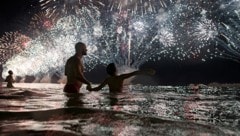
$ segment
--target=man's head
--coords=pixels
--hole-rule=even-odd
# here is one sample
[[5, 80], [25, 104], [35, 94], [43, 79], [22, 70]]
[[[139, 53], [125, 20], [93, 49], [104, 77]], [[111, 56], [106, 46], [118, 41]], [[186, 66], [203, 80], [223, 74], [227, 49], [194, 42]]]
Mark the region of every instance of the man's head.
[[85, 44], [81, 42], [79, 42], [75, 44], [75, 50], [77, 54], [83, 55], [87, 55], [87, 49]]
[[11, 76], [13, 74], [12, 70], [9, 70], [8, 72]]
[[116, 67], [114, 63], [110, 63], [107, 67], [106, 70], [109, 75], [114, 76], [115, 75], [117, 71]]

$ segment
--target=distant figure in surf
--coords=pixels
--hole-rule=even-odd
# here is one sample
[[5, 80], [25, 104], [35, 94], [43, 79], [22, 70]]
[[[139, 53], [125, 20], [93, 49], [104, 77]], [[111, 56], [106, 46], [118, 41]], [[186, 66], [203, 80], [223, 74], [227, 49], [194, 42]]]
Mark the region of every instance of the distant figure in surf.
[[122, 92], [123, 86], [123, 84], [124, 80], [133, 76], [141, 74], [153, 75], [155, 74], [155, 70], [150, 69], [148, 70], [140, 70], [129, 73], [118, 75], [117, 74], [117, 69], [114, 63], [110, 63], [107, 67], [106, 70], [109, 75], [98, 87], [92, 88], [88, 87], [86, 88], [90, 91], [96, 91], [100, 90], [106, 85], [108, 85], [109, 89], [109, 90], [111, 93], [115, 93]]
[[5, 82], [7, 82], [7, 88], [13, 88], [14, 87], [13, 84], [15, 81], [13, 77], [13, 74], [12, 70], [9, 70], [8, 73], [9, 75], [6, 77]]
[[85, 44], [80, 42], [79, 42], [75, 44], [75, 51], [76, 51], [75, 55], [74, 55], [67, 60], [65, 67], [65, 74], [67, 77], [67, 82], [64, 88], [64, 92], [71, 93], [78, 93], [83, 83], [87, 84], [87, 86], [89, 86], [91, 85], [89, 81], [87, 80], [83, 74], [84, 69], [83, 65], [82, 58], [84, 55], [87, 55], [87, 49]]

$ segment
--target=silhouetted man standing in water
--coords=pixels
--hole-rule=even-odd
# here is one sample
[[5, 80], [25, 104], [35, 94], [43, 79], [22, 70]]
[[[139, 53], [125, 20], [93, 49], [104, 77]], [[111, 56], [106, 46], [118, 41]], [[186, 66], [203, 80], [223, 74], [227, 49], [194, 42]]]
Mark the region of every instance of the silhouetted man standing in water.
[[87, 55], [87, 51], [86, 46], [84, 43], [78, 42], [75, 46], [75, 51], [76, 51], [75, 55], [69, 58], [66, 63], [65, 68], [65, 74], [67, 77], [67, 82], [64, 88], [64, 92], [71, 93], [78, 93], [83, 83], [87, 84], [88, 87], [90, 87], [90, 82], [84, 77], [83, 73], [84, 69], [82, 59], [83, 55]]
[[10, 69], [8, 72], [10, 74], [6, 77], [5, 81], [7, 82], [7, 87], [9, 88], [13, 88], [14, 86], [13, 87], [13, 82], [15, 82], [15, 81], [13, 77], [13, 73]]

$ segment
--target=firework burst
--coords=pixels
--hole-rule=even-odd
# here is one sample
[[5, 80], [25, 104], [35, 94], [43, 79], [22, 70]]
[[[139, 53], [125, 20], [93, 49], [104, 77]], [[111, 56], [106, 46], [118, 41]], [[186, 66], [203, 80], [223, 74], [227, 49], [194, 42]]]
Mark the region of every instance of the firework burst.
[[21, 52], [27, 47], [28, 43], [31, 39], [28, 37], [18, 32], [6, 32], [0, 39], [0, 52], [1, 58], [0, 63], [2, 64], [4, 63], [10, 58], [16, 54], [20, 53]]
[[34, 15], [31, 20], [29, 24], [29, 32], [30, 30], [33, 34], [35, 36], [39, 35], [44, 32], [51, 29], [57, 21], [59, 19], [60, 15], [58, 14], [54, 14], [54, 12], [46, 11], [41, 11], [43, 12], [39, 12], [39, 13]]
[[[187, 59], [204, 61], [208, 58], [217, 57], [226, 52], [222, 51], [215, 46], [220, 45], [235, 57], [239, 55], [239, 9], [232, 10], [227, 3], [222, 2], [223, 6], [217, 10], [227, 12], [232, 16], [222, 15], [215, 17], [217, 11], [214, 7], [220, 6], [219, 2], [204, 2], [204, 0], [196, 1], [186, 1], [178, 0], [174, 1], [154, 0], [128, 0], [118, 1], [108, 0], [111, 4], [102, 3], [98, 1], [72, 0], [67, 1], [61, 0], [40, 0], [41, 6], [46, 12], [40, 14], [34, 19], [32, 28], [42, 30], [38, 36], [29, 42], [30, 47], [8, 61], [5, 66], [10, 69], [13, 69], [23, 76], [25, 71], [35, 75], [39, 73], [63, 73], [63, 67], [66, 61], [74, 52], [74, 44], [80, 41], [87, 44], [88, 54], [84, 59], [86, 69], [90, 70], [99, 64], [106, 64], [113, 62], [119, 65], [127, 65], [136, 68], [147, 61], [151, 60], [156, 61], [165, 58], [175, 59], [183, 61]], [[64, 15], [56, 19], [53, 13], [59, 13]], [[19, 63], [24, 64], [24, 67], [18, 67]], [[100, 11], [99, 6], [105, 6]], [[33, 66], [36, 71], [30, 71]], [[44, 21], [48, 19], [53, 22]], [[30, 70], [26, 70], [27, 65]], [[46, 15], [53, 15], [50, 17]]]
[[75, 15], [80, 17], [87, 24], [97, 20], [98, 17], [99, 19], [100, 13], [99, 8], [105, 5], [100, 1], [98, 0], [41, 0], [38, 2], [40, 2], [42, 9], [43, 10], [50, 11], [55, 14], [59, 14], [68, 16], [69, 15]]
[[214, 15], [210, 16], [217, 22], [218, 22], [219, 35], [216, 40], [216, 50], [221, 54], [217, 56], [220, 57], [227, 59], [231, 59], [239, 62], [240, 50], [239, 42], [240, 38], [239, 34], [240, 30], [240, 17], [239, 15], [240, 11], [239, 9], [240, 5], [240, 1], [238, 0], [233, 0], [227, 1], [221, 0], [215, 3], [212, 10], [211, 8], [211, 13]]
[[117, 12], [127, 11], [132, 15], [137, 15], [135, 14], [143, 15], [150, 12], [152, 13], [156, 13], [161, 8], [165, 8], [169, 5], [173, 3], [173, 0], [150, 0], [152, 1], [148, 0], [109, 0], [109, 3], [110, 11], [115, 11], [113, 12], [119, 11]]
[[199, 41], [208, 41], [215, 38], [215, 37], [218, 33], [217, 27], [216, 26], [212, 21], [212, 20], [207, 19], [206, 16], [204, 16], [200, 19], [202, 20], [196, 23], [196, 28], [194, 29], [193, 36], [194, 37]]
[[221, 50], [222, 54], [226, 57], [237, 61], [240, 61], [239, 59], [240, 55], [240, 34], [239, 36], [240, 30], [240, 23], [239, 21], [237, 26], [235, 26], [237, 22], [235, 22], [233, 26], [228, 25], [226, 24], [222, 24], [220, 27], [220, 31], [221, 35], [222, 36], [218, 37], [218, 43], [220, 46], [220, 47], [225, 49], [226, 50]]
[[63, 67], [66, 61], [74, 52], [74, 44], [80, 40], [87, 44], [89, 52], [85, 59], [87, 69], [90, 70], [98, 63], [94, 62], [98, 60], [93, 53], [96, 47], [95, 44], [92, 34], [92, 30], [81, 27], [83, 22], [75, 16], [68, 16], [59, 19], [51, 30], [45, 32], [36, 38], [32, 40], [28, 44], [28, 48], [26, 48], [24, 52], [19, 53], [10, 59], [8, 61], [4, 66], [7, 70], [9, 69], [13, 70], [18, 73], [19, 76], [23, 76], [27, 74], [36, 76], [47, 73], [51, 73], [50, 75], [57, 72], [63, 73]]

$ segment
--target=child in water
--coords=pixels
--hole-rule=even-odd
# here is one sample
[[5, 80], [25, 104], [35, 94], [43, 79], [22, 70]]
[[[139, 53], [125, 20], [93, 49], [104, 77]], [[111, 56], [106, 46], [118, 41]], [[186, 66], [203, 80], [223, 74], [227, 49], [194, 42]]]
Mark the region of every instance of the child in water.
[[13, 78], [13, 73], [10, 69], [8, 72], [9, 74], [6, 78], [5, 82], [7, 82], [7, 87], [9, 88], [13, 88], [14, 86], [13, 87], [13, 82], [15, 82]]
[[144, 70], [140, 70], [125, 74], [117, 75], [117, 71], [116, 67], [114, 63], [110, 63], [107, 67], [106, 70], [107, 72], [110, 76], [105, 79], [98, 87], [92, 88], [88, 87], [87, 89], [90, 91], [96, 91], [100, 90], [106, 85], [108, 85], [110, 92], [113, 93], [122, 92], [123, 84], [124, 80], [131, 77], [135, 75], [143, 74], [154, 75], [155, 73], [155, 71], [151, 69], [143, 71]]

